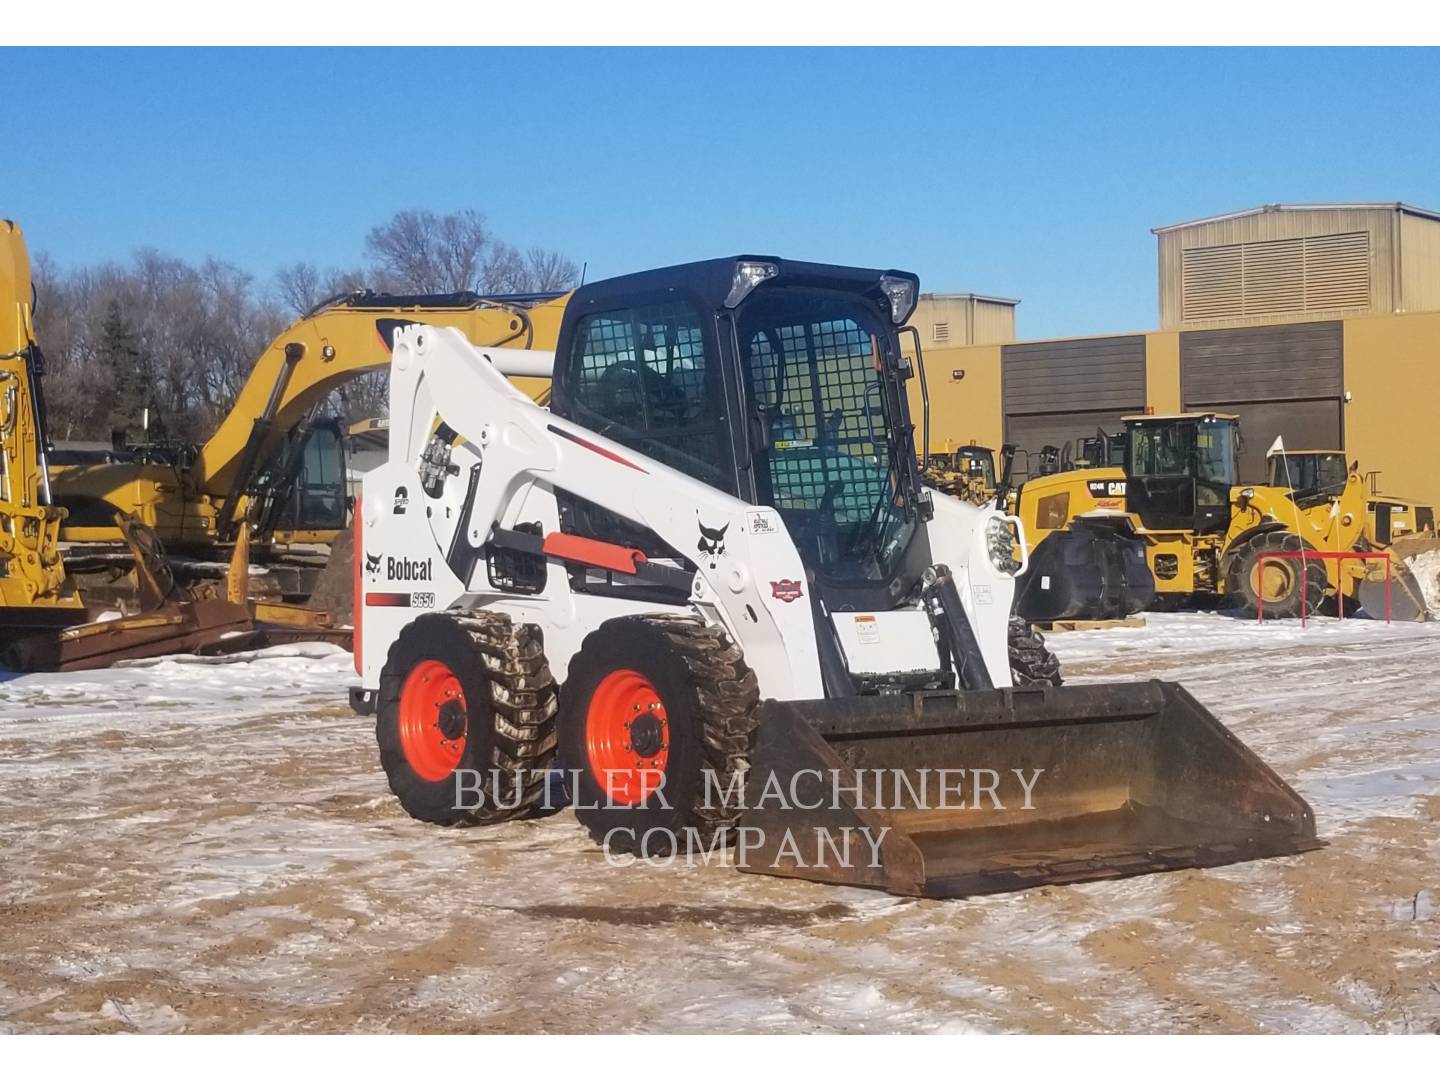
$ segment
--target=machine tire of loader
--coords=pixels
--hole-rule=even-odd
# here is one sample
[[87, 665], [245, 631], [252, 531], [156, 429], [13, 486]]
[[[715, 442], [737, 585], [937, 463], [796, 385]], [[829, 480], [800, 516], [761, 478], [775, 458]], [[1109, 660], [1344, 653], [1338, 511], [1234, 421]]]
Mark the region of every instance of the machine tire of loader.
[[[443, 825], [489, 824], [520, 816], [531, 810], [540, 799], [555, 750], [556, 685], [533, 627], [513, 624], [508, 616], [496, 613], [477, 613], [461, 617], [437, 614], [416, 619], [394, 642], [382, 672], [378, 696], [376, 731], [382, 764], [392, 791], [412, 818]], [[473, 782], [458, 790], [455, 773], [459, 769], [474, 770]]]
[[1049, 685], [1059, 686], [1063, 683], [1058, 659], [1049, 649], [1042, 634], [1023, 618], [1012, 614], [1009, 625], [1008, 652], [1013, 681], [1018, 686]]
[[570, 665], [560, 712], [560, 757], [571, 783], [577, 818], [596, 841], [613, 851], [663, 855], [687, 839], [705, 844], [737, 820], [742, 809], [738, 794], [727, 800], [732, 784], [747, 766], [757, 718], [758, 684], [736, 645], [719, 630], [688, 616], [644, 615], [610, 620], [588, 635]]
[[[1259, 533], [1239, 543], [1228, 558], [1226, 568], [1226, 591], [1246, 614], [1258, 613], [1263, 589], [1265, 614], [1285, 618], [1302, 616], [1315, 614], [1325, 601], [1328, 579], [1324, 561], [1307, 559], [1303, 579], [1299, 559], [1274, 559], [1261, 563], [1262, 557], [1270, 552], [1294, 552], [1315, 550], [1294, 534], [1283, 528]], [[1306, 588], [1302, 597], [1302, 581]]]

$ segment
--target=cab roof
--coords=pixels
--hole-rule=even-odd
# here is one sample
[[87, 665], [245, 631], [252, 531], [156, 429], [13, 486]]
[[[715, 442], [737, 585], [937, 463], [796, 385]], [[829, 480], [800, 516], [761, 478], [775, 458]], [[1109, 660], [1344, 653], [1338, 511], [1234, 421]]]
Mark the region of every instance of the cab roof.
[[1215, 420], [1236, 421], [1240, 418], [1234, 414], [1211, 411], [1193, 412], [1158, 414], [1144, 414], [1121, 416], [1123, 423], [1157, 422], [1181, 420]]

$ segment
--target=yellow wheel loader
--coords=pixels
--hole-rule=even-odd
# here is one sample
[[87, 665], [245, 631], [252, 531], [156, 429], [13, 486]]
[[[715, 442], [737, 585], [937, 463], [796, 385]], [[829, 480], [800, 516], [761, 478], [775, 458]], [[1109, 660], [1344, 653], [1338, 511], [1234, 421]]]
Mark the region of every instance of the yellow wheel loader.
[[[409, 326], [395, 336], [388, 461], [364, 476], [356, 529], [358, 710], [375, 714], [380, 764], [406, 812], [439, 825], [480, 825], [527, 813], [541, 798], [547, 771], [563, 768], [578, 823], [610, 851], [707, 860], [729, 846], [740, 869], [944, 898], [1298, 853], [1318, 846], [1310, 807], [1180, 686], [1155, 681], [1062, 687], [1042, 642], [1009, 614], [1027, 548], [1011, 516], [923, 486], [904, 384], [914, 370], [899, 337], [919, 294], [912, 274], [741, 255], [585, 284], [568, 299], [554, 352], [478, 348], [452, 329]], [[540, 408], [505, 378], [553, 372], [552, 408]]]
[[1037, 543], [1051, 531], [1083, 522], [1122, 520], [1142, 540], [1157, 597], [1162, 601], [1201, 597], [1225, 598], [1251, 614], [1263, 604], [1267, 616], [1287, 617], [1316, 611], [1328, 596], [1357, 607], [1359, 586], [1373, 570], [1361, 559], [1307, 559], [1303, 574], [1298, 553], [1329, 551], [1365, 553], [1367, 517], [1363, 480], [1353, 469], [1332, 489], [1303, 497], [1286, 487], [1238, 484], [1235, 474], [1240, 426], [1235, 416], [1216, 412], [1125, 417], [1125, 465], [1120, 468], [1071, 470], [1029, 481], [1021, 488], [1016, 511]]
[[[1369, 487], [1361, 546], [1390, 553], [1392, 561], [1388, 604], [1392, 617], [1407, 620], [1425, 619], [1432, 614], [1427, 608], [1426, 595], [1409, 562], [1413, 557], [1440, 549], [1437, 539], [1433, 506], [1378, 491], [1378, 472], [1365, 474]], [[1291, 491], [1294, 499], [1304, 507], [1337, 497], [1347, 487], [1350, 471], [1343, 452], [1334, 450], [1291, 450], [1278, 444], [1267, 455], [1270, 486]], [[1387, 591], [1384, 565], [1372, 560], [1369, 572], [1358, 586], [1357, 599], [1363, 607], [1377, 614], [1387, 610]]]

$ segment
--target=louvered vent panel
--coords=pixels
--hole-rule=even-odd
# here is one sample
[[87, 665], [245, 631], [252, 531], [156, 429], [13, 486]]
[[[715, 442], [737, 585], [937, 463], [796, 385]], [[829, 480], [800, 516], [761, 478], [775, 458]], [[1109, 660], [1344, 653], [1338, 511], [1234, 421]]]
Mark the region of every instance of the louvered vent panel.
[[1275, 315], [1302, 312], [1305, 308], [1304, 241], [1296, 238], [1243, 245], [1243, 314], [1248, 315]]
[[948, 322], [938, 322], [933, 325], [933, 340], [938, 343], [948, 342], [950, 339], [950, 330]]
[[1182, 318], [1186, 321], [1293, 315], [1314, 312], [1326, 313], [1368, 308], [1371, 301], [1371, 283], [1369, 233], [1356, 232], [1314, 237], [1253, 242], [1187, 250], [1182, 253]]
[[1243, 268], [1241, 244], [1185, 250], [1182, 255], [1182, 317], [1187, 320], [1229, 318], [1243, 315]]
[[1369, 306], [1371, 293], [1369, 235], [1363, 231], [1329, 236], [1308, 238], [1305, 242], [1304, 264], [1305, 270], [1305, 309], [1311, 311], [1334, 311], [1365, 308]]

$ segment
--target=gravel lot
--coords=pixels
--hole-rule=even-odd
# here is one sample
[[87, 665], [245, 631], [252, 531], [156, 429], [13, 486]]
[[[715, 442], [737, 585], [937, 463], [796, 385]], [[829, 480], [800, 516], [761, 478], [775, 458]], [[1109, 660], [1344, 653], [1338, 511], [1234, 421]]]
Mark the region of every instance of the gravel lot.
[[0, 678], [0, 1031], [390, 1031], [1434, 1031], [1440, 1018], [1440, 627], [1317, 620], [1309, 627], [1246, 624], [1218, 614], [1151, 615], [1148, 627], [1052, 637], [1071, 679], [1179, 679], [1313, 803], [1327, 848], [1297, 858], [943, 903], [738, 874], [723, 867], [609, 866], [567, 813], [484, 830], [446, 831], [411, 822], [391, 799], [376, 760], [370, 723], [345, 708], [350, 657], [327, 647], [281, 648], [223, 663], [170, 660], [99, 673]]

